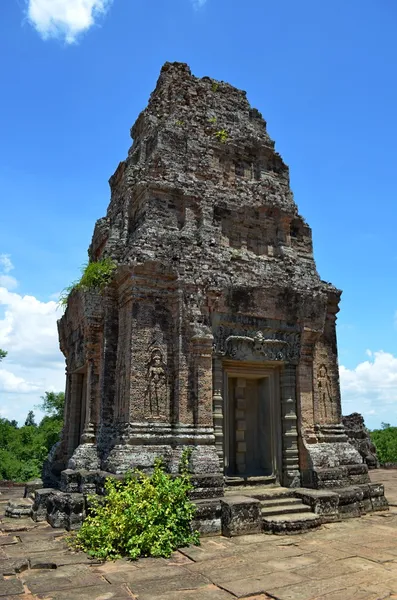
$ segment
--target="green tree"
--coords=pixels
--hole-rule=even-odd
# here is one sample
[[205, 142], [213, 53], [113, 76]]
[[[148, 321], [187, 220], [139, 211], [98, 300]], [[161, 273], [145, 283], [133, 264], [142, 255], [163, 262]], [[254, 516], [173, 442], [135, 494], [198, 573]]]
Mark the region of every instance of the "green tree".
[[0, 362], [7, 356], [7, 352], [3, 350], [0, 347]]
[[24, 427], [19, 427], [15, 420], [11, 421], [0, 417], [0, 480], [25, 481], [40, 476], [43, 462], [54, 444], [58, 441], [63, 424], [62, 416], [64, 399], [64, 393], [46, 392], [42, 398], [45, 410], [48, 414], [36, 425], [33, 411], [29, 411]]
[[46, 391], [44, 396], [41, 396], [42, 403], [37, 407], [44, 412], [49, 416], [58, 419], [63, 419], [64, 411], [65, 400], [65, 396], [64, 392], [50, 392]]
[[25, 421], [25, 426], [37, 427], [37, 425], [35, 421], [35, 416], [33, 410], [30, 410]]
[[381, 423], [381, 429], [371, 431], [370, 434], [371, 438], [376, 448], [378, 458], [381, 464], [384, 464], [388, 462], [393, 463], [397, 463], [397, 427], [385, 423]]

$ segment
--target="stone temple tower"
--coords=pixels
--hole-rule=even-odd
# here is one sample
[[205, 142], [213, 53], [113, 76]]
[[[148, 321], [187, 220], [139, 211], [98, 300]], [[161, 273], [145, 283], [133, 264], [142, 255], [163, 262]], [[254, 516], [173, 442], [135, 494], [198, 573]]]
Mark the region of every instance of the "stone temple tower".
[[65, 468], [69, 474], [79, 471], [121, 473], [135, 467], [150, 469], [156, 457], [162, 456], [168, 469], [176, 473], [183, 446], [192, 446], [191, 468], [202, 497], [221, 497], [225, 486], [242, 482], [278, 484], [290, 488], [334, 488], [369, 484], [367, 468], [357, 451], [348, 442], [342, 422], [335, 325], [341, 291], [320, 279], [313, 259], [311, 229], [298, 212], [289, 184], [289, 171], [270, 139], [263, 116], [249, 105], [245, 93], [223, 82], [192, 76], [187, 64], [165, 63], [149, 103], [131, 130], [133, 146], [110, 180], [111, 198], [106, 217], [97, 221], [89, 251], [90, 262], [109, 257], [118, 264], [113, 280], [106, 290], [73, 291], [59, 325], [60, 345], [66, 358], [67, 374], [65, 425], [61, 441], [51, 459], [49, 472], [55, 481]]

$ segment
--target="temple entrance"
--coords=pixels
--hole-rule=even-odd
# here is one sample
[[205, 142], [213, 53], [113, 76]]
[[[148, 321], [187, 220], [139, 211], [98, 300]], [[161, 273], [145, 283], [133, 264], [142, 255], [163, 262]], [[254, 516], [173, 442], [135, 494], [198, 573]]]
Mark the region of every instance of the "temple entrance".
[[277, 439], [281, 440], [280, 432], [279, 383], [276, 369], [251, 368], [237, 374], [234, 369], [226, 371], [227, 383], [227, 400], [225, 442], [225, 469], [226, 475], [234, 477], [278, 477], [278, 456], [281, 452], [281, 446], [277, 447]]

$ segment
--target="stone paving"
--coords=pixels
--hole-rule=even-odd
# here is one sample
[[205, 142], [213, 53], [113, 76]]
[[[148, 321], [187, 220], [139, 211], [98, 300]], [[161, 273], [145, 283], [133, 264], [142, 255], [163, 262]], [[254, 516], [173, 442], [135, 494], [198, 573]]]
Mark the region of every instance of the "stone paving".
[[[386, 598], [397, 598], [397, 471], [380, 470], [371, 473], [372, 481], [385, 483], [390, 510], [323, 526], [309, 533], [291, 536], [278, 536], [259, 534], [228, 539], [220, 537], [204, 538], [200, 547], [190, 547], [177, 552], [169, 560], [148, 558], [133, 562], [122, 560], [104, 564], [89, 559], [82, 553], [73, 553], [67, 549], [64, 530], [55, 530], [46, 524], [35, 524], [30, 520], [1, 518], [0, 549], [0, 598], [12, 600], [125, 600], [133, 598], [140, 600], [229, 600], [236, 598], [294, 600], [376, 600]], [[12, 497], [21, 496], [21, 489], [1, 488], [0, 513], [4, 514], [5, 503]]]

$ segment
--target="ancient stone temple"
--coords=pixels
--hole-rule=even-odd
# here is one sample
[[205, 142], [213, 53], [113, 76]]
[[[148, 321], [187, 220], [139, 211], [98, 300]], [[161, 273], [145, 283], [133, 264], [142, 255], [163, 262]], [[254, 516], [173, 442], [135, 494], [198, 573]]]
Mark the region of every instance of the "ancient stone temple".
[[60, 345], [66, 358], [67, 374], [65, 426], [60, 444], [53, 453], [46, 474], [67, 491], [85, 491], [84, 484], [98, 487], [94, 475], [102, 472], [120, 474], [135, 467], [150, 469], [159, 455], [172, 473], [177, 471], [183, 447], [193, 447], [191, 463], [198, 498], [221, 498], [231, 486], [241, 495], [243, 485], [282, 486], [301, 494], [304, 486], [307, 506], [318, 498], [310, 489], [327, 489], [336, 506], [342, 496], [330, 490], [353, 488], [348, 502], [356, 504], [384, 494], [370, 489], [367, 466], [349, 441], [342, 423], [335, 323], [341, 291], [320, 279], [313, 257], [311, 230], [299, 213], [290, 188], [288, 168], [276, 150], [260, 112], [250, 107], [245, 93], [223, 82], [193, 77], [187, 65], [165, 63], [149, 103], [131, 130], [133, 146], [110, 180], [111, 198], [106, 217], [97, 221], [89, 251], [90, 262], [109, 257], [118, 264], [112, 283], [104, 290], [73, 291], [59, 325]]

